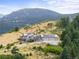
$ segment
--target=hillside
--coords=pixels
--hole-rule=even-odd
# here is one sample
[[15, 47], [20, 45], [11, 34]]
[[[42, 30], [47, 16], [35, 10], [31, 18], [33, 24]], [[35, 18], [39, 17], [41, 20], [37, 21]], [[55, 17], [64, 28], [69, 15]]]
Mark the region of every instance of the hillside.
[[[21, 43], [17, 40], [21, 37], [19, 36], [22, 36], [22, 34], [27, 33], [31, 32], [29, 33], [43, 34], [59, 34], [57, 35], [61, 34], [61, 31], [57, 29], [56, 23], [58, 22], [54, 21], [47, 21], [49, 22], [45, 22], [33, 25], [30, 27], [26, 27], [26, 26], [20, 29], [18, 30], [20, 31], [15, 32], [17, 31], [13, 31], [9, 33], [4, 34], [0, 36], [0, 45], [3, 45], [4, 47], [5, 48], [0, 49], [0, 55], [3, 55], [1, 54], [6, 55], [11, 55], [11, 51], [12, 47], [16, 46], [19, 50], [19, 53], [21, 53], [25, 55], [28, 59], [43, 59], [48, 58], [49, 59], [50, 58], [51, 59], [56, 57], [57, 56], [59, 55], [52, 53], [54, 54], [50, 53], [47, 53], [47, 55], [41, 50], [37, 50], [40, 49], [47, 48], [48, 47], [46, 43], [35, 42], [29, 43], [25, 43], [19, 44]], [[8, 50], [7, 51], [5, 47], [8, 46], [8, 44], [12, 45], [10, 49]], [[53, 47], [61, 49], [61, 47], [57, 46], [50, 46]], [[51, 24], [51, 26], [47, 25], [50, 24]], [[6, 52], [7, 53], [4, 52], [5, 50]], [[31, 52], [31, 56], [30, 54]]]
[[[22, 28], [17, 32], [13, 31], [9, 33], [2, 34], [0, 37], [0, 44], [4, 44], [5, 45], [12, 42], [16, 42], [18, 38], [23, 34], [21, 33], [29, 33], [30, 31], [30, 33], [43, 34], [50, 34], [51, 32], [52, 31], [56, 29], [58, 27], [55, 26], [56, 22], [57, 21], [47, 21], [49, 22], [39, 23], [41, 24], [36, 24], [32, 26], [29, 28], [26, 27]], [[49, 23], [52, 23], [53, 24], [51, 28], [49, 28], [47, 24]], [[47, 28], [48, 28], [48, 29], [47, 30]], [[7, 39], [7, 40], [6, 41], [6, 39]]]

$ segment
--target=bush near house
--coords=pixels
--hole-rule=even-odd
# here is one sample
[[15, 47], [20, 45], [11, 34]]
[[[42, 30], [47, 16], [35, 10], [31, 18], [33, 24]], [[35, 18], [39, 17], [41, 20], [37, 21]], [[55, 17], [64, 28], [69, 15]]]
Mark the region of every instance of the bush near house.
[[47, 56], [48, 53], [54, 53], [52, 54], [60, 55], [63, 50], [64, 49], [60, 46], [56, 46], [48, 45], [44, 47], [38, 46], [40, 47], [33, 47], [33, 49], [44, 52]]
[[54, 46], [48, 45], [50, 46], [47, 46], [43, 48], [42, 47], [42, 51], [46, 54], [49, 53], [53, 53], [58, 55], [63, 51], [62, 47], [58, 46]]

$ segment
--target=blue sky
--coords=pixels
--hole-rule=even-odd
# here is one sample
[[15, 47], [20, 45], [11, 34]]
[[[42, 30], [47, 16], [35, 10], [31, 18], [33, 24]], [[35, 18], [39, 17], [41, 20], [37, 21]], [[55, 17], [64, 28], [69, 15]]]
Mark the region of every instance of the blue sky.
[[14, 11], [25, 8], [43, 8], [52, 10], [60, 13], [65, 14], [75, 13], [79, 12], [79, 0], [0, 0], [0, 14], [8, 14], [12, 12], [13, 11]]

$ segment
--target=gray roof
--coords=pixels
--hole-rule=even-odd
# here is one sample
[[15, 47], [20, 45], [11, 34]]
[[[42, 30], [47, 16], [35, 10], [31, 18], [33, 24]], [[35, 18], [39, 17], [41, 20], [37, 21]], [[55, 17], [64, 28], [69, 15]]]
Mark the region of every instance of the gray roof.
[[44, 35], [43, 39], [44, 38], [57, 38], [56, 35], [52, 34], [48, 34], [50, 35]]

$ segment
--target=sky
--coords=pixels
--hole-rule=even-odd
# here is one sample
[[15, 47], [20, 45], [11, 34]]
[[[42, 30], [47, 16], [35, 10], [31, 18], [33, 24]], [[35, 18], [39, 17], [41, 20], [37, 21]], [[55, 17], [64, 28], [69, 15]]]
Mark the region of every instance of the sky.
[[20, 9], [29, 8], [42, 8], [52, 10], [62, 14], [71, 14], [79, 12], [79, 0], [0, 0], [0, 14], [8, 14], [12, 12]]

